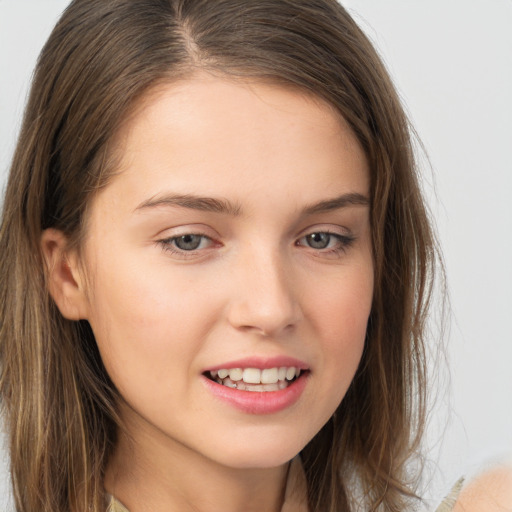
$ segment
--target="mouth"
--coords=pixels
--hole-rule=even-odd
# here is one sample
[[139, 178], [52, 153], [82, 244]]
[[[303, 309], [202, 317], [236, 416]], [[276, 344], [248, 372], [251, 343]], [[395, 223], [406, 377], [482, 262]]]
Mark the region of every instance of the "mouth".
[[203, 375], [210, 380], [226, 387], [242, 391], [259, 392], [271, 392], [283, 390], [289, 386], [303, 374], [308, 371], [292, 366], [283, 367], [263, 368], [238, 368], [222, 369], [206, 371]]

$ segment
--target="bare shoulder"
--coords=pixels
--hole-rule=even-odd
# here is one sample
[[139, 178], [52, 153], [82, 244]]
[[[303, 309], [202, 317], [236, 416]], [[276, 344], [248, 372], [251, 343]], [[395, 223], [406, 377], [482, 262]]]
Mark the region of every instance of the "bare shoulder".
[[462, 491], [453, 512], [512, 512], [512, 466], [499, 466], [483, 473], [468, 484]]

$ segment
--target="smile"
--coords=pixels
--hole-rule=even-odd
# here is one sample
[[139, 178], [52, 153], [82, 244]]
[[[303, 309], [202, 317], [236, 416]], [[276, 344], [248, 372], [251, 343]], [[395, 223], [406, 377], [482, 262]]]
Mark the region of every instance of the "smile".
[[282, 390], [286, 388], [296, 379], [301, 375], [301, 368], [290, 366], [292, 367], [277, 367], [261, 369], [257, 368], [237, 368], [213, 370], [206, 372], [206, 376], [217, 383], [230, 388], [237, 389], [241, 391], [260, 392], [272, 392]]

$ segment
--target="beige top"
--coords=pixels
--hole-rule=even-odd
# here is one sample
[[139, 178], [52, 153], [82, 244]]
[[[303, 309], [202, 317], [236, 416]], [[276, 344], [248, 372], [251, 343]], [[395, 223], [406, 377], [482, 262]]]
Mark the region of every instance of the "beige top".
[[[281, 512], [308, 512], [307, 505], [306, 482], [305, 475], [298, 456], [292, 460], [286, 486], [284, 503]], [[452, 511], [462, 487], [463, 479], [460, 479], [453, 488], [449, 495], [447, 496], [436, 510], [436, 512], [448, 512]], [[113, 497], [109, 496], [109, 503], [107, 508], [107, 512], [130, 512], [120, 502]]]

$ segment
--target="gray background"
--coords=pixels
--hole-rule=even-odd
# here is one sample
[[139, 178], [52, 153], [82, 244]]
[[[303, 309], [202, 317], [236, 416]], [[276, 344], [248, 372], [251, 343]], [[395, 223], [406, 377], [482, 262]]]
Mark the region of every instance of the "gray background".
[[[462, 474], [471, 474], [495, 460], [512, 455], [512, 220], [512, 0], [350, 0], [344, 3], [377, 46], [391, 71], [415, 126], [427, 150], [434, 177], [423, 157], [425, 190], [437, 223], [446, 263], [453, 312], [451, 330], [447, 336], [449, 377], [441, 365], [432, 369], [440, 377], [432, 389], [439, 398], [427, 436], [430, 460], [427, 496], [438, 497]], [[59, 14], [68, 2], [64, 0], [0, 0], [0, 188], [4, 185], [35, 59]], [[4, 450], [0, 455], [0, 511], [8, 508], [8, 478], [6, 456]]]

